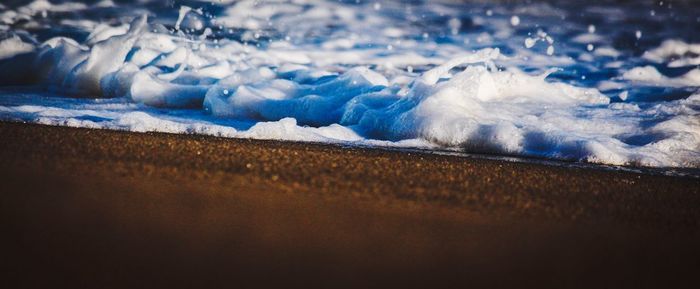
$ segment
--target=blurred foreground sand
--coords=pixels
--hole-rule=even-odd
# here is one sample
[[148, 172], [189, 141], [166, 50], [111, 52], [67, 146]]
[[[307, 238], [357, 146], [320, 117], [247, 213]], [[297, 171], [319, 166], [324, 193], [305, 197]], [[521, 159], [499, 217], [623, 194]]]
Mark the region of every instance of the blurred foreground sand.
[[552, 166], [379, 149], [352, 148], [330, 145], [159, 134], [143, 134], [7, 123], [0, 123], [0, 224], [3, 253], [2, 280], [12, 288], [42, 287], [133, 288], [181, 287], [425, 287], [450, 287], [697, 288], [700, 260], [700, 179], [658, 176], [593, 169]]

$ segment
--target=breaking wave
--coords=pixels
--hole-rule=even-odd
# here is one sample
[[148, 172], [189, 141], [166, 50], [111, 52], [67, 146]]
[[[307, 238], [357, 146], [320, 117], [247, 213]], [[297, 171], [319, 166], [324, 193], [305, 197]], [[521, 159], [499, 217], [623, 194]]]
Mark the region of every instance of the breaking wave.
[[[69, 126], [305, 141], [344, 142], [384, 146], [407, 146], [572, 160], [606, 164], [661, 167], [700, 167], [700, 46], [687, 30], [672, 26], [676, 22], [698, 23], [692, 14], [684, 16], [682, 8], [613, 4], [590, 5], [537, 3], [524, 5], [403, 2], [354, 3], [289, 1], [191, 2], [172, 8], [155, 3], [54, 3], [39, 0], [26, 4], [0, 7], [0, 119]], [[658, 9], [651, 18], [648, 9]]]

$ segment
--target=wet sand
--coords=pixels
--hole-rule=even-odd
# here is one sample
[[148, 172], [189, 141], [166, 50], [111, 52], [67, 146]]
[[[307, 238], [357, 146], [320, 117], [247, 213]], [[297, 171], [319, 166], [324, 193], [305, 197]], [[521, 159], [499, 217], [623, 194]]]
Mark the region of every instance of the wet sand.
[[0, 228], [2, 232], [2, 280], [12, 288], [50, 287], [97, 288], [224, 287], [399, 287], [696, 288], [700, 282], [700, 179], [452, 156], [317, 144], [145, 133], [145, 134], [9, 123], [0, 123]]

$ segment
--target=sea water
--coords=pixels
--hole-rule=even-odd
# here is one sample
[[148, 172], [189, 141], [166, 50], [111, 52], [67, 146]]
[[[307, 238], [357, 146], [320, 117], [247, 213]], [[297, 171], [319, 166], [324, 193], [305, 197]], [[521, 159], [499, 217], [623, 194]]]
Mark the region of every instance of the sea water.
[[0, 3], [0, 120], [79, 127], [213, 135], [217, 136], [323, 142], [389, 147], [403, 147], [540, 158], [639, 167], [700, 168], [700, 6], [689, 1], [606, 2], [576, 1], [529, 1], [519, 4], [459, 1], [110, 1], [54, 2], [38, 0]]

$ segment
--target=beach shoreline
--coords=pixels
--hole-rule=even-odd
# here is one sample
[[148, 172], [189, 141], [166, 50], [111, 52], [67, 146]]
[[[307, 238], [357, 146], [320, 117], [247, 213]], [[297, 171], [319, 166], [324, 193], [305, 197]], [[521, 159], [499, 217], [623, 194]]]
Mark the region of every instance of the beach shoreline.
[[275, 286], [336, 287], [454, 287], [458, 285], [505, 287], [691, 287], [700, 252], [696, 245], [700, 238], [700, 179], [696, 178], [508, 161], [495, 159], [333, 145], [151, 133], [137, 133], [0, 122], [2, 193], [2, 225], [10, 237], [2, 241], [13, 249], [3, 270], [18, 287], [40, 287], [50, 284], [86, 284], [90, 287], [139, 287], [239, 285], [243, 287]]

